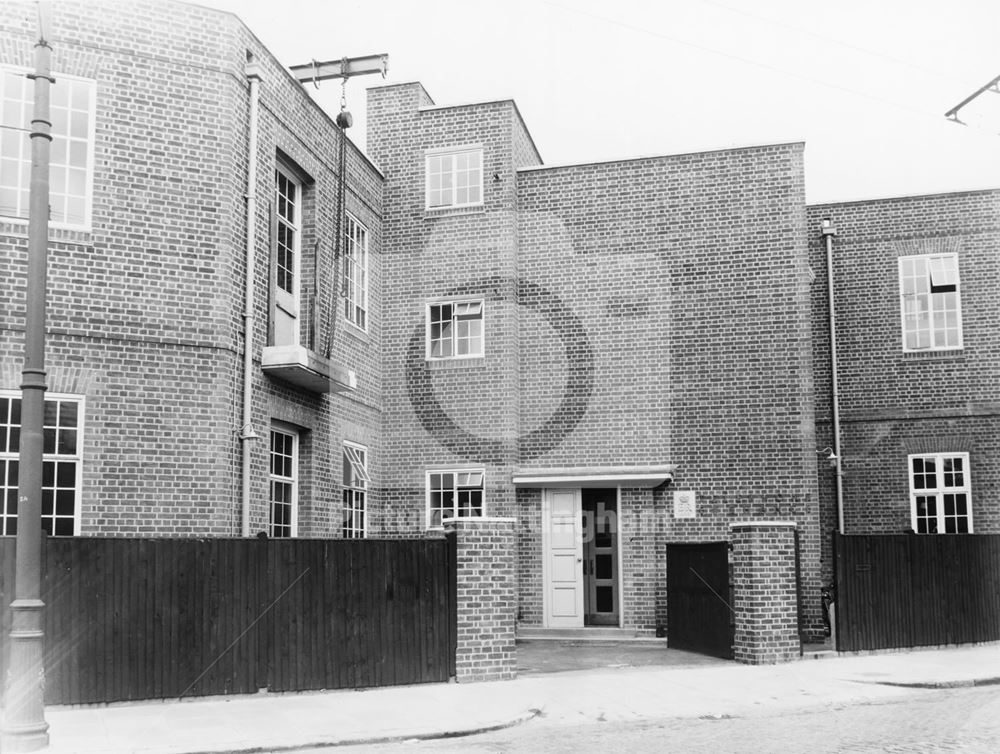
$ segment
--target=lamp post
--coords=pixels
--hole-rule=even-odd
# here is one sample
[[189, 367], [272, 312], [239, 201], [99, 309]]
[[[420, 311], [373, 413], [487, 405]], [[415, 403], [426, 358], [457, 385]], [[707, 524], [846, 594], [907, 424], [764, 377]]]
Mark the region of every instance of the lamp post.
[[50, 86], [54, 81], [50, 72], [51, 49], [48, 42], [49, 4], [43, 0], [38, 3], [39, 37], [35, 47], [35, 71], [29, 75], [34, 84], [34, 106], [31, 124], [31, 162], [29, 205], [29, 231], [24, 365], [22, 371], [22, 398], [15, 578], [15, 600], [11, 603], [12, 621], [7, 686], [5, 700], [6, 712], [0, 736], [0, 748], [5, 752], [35, 751], [49, 746], [48, 725], [44, 718], [44, 671], [41, 586], [41, 510], [43, 455], [43, 423], [46, 376], [44, 360], [45, 334], [45, 307], [49, 206], [49, 169], [51, 130], [49, 108]]

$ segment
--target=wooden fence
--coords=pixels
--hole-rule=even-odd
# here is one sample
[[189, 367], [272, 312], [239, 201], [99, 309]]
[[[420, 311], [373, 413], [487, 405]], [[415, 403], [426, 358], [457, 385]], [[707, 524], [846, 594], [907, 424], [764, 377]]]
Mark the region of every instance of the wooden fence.
[[835, 536], [837, 649], [849, 651], [954, 644], [1000, 640], [1000, 535], [902, 535]]
[[[455, 547], [452, 540], [233, 540], [48, 538], [43, 541], [43, 588], [47, 704], [87, 703], [222, 694], [362, 687], [444, 681], [454, 674], [455, 649], [454, 600]], [[0, 655], [6, 663], [14, 566], [14, 537], [0, 537]]]

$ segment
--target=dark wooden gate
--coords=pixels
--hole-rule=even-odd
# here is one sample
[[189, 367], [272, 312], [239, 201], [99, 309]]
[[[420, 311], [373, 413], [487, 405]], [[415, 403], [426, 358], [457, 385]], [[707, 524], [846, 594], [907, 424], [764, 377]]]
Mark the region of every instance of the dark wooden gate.
[[734, 627], [727, 541], [707, 543], [667, 545], [667, 629], [668, 645], [673, 648], [697, 652], [727, 659], [733, 658]]
[[835, 607], [838, 651], [851, 651], [940, 645], [1000, 640], [1000, 535], [949, 534], [933, 535], [896, 535], [835, 536], [836, 580]]
[[[367, 687], [449, 680], [455, 669], [455, 540], [295, 540], [46, 538], [43, 542], [43, 583], [46, 683], [46, 704], [78, 704], [223, 694]], [[7, 657], [14, 567], [14, 537], [0, 537], [0, 657]]]

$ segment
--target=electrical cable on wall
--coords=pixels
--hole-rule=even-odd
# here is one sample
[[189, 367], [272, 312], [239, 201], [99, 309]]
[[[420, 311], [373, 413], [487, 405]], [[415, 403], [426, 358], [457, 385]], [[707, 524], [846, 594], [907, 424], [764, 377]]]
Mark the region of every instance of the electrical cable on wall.
[[336, 222], [334, 252], [333, 278], [331, 282], [330, 305], [328, 309], [329, 325], [325, 357], [331, 358], [336, 324], [336, 316], [338, 289], [338, 274], [340, 274], [340, 294], [346, 296], [348, 284], [347, 277], [347, 261], [343, 249], [344, 241], [343, 234], [345, 205], [345, 193], [347, 173], [346, 162], [346, 129], [352, 125], [354, 119], [346, 107], [346, 88], [347, 76], [342, 79], [341, 109], [334, 121], [339, 128], [338, 151], [338, 168], [339, 176], [337, 194]]

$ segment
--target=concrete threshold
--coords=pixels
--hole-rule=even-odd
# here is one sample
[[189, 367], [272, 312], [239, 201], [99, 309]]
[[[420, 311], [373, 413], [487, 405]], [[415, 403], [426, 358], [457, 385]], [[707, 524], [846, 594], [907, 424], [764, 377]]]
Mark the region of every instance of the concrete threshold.
[[600, 627], [569, 628], [518, 627], [516, 637], [518, 642], [529, 641], [602, 641], [660, 643], [666, 646], [666, 639], [639, 633], [632, 629], [623, 629], [615, 627]]

